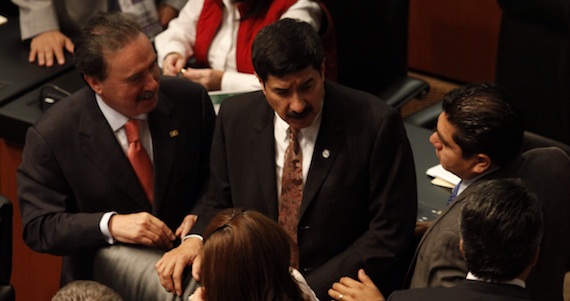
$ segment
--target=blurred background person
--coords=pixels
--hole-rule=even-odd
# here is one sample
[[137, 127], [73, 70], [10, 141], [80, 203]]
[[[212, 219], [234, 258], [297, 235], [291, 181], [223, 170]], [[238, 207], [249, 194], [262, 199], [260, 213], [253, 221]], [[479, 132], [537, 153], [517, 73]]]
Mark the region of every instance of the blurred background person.
[[[251, 49], [253, 41], [258, 31], [265, 26], [283, 18], [293, 18], [307, 22], [318, 30], [321, 25], [322, 12], [318, 2], [310, 0], [191, 0], [181, 11], [179, 17], [174, 19], [169, 25], [168, 29], [156, 37], [155, 44], [157, 51], [159, 64], [163, 70], [163, 74], [173, 76], [178, 74], [188, 79], [199, 83], [209, 90], [239, 91], [260, 89], [260, 84], [255, 76], [251, 58]], [[198, 68], [185, 68], [190, 60], [190, 65]]]
[[61, 65], [65, 63], [65, 52], [73, 53], [74, 49], [73, 37], [78, 36], [85, 23], [99, 12], [120, 10], [135, 15], [148, 37], [152, 37], [165, 28], [170, 20], [177, 16], [178, 12], [188, 0], [145, 0], [141, 1], [131, 0], [97, 0], [87, 1], [65, 0], [12, 0], [19, 8], [19, 17], [22, 40], [30, 40], [29, 62], [33, 63], [37, 61], [37, 65], [49, 67], [56, 63]]

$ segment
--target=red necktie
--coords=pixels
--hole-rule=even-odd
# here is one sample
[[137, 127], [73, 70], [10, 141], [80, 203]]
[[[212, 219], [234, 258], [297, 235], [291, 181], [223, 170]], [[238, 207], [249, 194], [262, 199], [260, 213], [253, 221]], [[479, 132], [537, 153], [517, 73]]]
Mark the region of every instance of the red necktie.
[[280, 197], [279, 224], [288, 234], [292, 239], [294, 244], [291, 248], [291, 266], [298, 268], [299, 260], [297, 242], [297, 234], [300, 208], [303, 192], [302, 156], [297, 136], [299, 130], [289, 128], [288, 132], [289, 140], [289, 145], [286, 149], [282, 176], [282, 188]]
[[153, 166], [147, 153], [141, 143], [139, 137], [139, 121], [135, 119], [130, 119], [124, 126], [129, 146], [127, 155], [131, 164], [148, 199], [152, 204], [153, 198]]

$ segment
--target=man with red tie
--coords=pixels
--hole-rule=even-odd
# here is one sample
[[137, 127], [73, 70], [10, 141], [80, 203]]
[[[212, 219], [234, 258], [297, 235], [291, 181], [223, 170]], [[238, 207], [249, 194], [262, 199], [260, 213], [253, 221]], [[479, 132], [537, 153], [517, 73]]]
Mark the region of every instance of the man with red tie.
[[35, 251], [64, 256], [63, 260], [61, 285], [79, 279], [90, 279], [92, 275], [93, 255], [98, 248], [119, 242], [168, 249], [172, 248], [177, 237], [186, 235], [196, 219], [198, 204], [208, 177], [208, 161], [215, 116], [208, 93], [197, 84], [174, 78], [160, 78], [154, 50], [150, 41], [144, 34], [137, 22], [119, 13], [101, 13], [87, 23], [75, 47], [76, 67], [89, 86], [84, 88], [50, 108], [27, 133], [22, 162], [18, 172], [19, 201], [24, 229], [24, 241]]

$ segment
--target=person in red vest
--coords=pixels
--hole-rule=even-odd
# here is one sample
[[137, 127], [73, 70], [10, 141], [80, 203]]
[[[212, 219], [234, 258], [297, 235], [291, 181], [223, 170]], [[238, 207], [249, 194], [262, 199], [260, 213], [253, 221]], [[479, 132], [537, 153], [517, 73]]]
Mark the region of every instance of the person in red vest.
[[[258, 31], [265, 26], [283, 18], [293, 18], [307, 22], [318, 30], [321, 25], [322, 11], [318, 2], [310, 0], [193, 0], [188, 2], [180, 12], [179, 16], [170, 22], [167, 30], [157, 36], [155, 42], [159, 63], [164, 75], [181, 76], [193, 81], [199, 83], [209, 90], [238, 91], [257, 90], [261, 88], [258, 80], [255, 76], [251, 58], [251, 46]], [[189, 64], [200, 68], [185, 68]]]

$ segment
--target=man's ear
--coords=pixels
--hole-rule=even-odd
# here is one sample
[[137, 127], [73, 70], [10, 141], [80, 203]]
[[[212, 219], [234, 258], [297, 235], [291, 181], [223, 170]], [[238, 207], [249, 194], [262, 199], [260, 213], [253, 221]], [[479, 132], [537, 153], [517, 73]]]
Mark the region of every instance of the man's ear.
[[488, 155], [484, 154], [477, 154], [473, 156], [474, 163], [473, 168], [473, 172], [480, 175], [487, 171], [491, 168], [493, 164], [491, 159]]
[[325, 60], [324, 58], [320, 68], [321, 77], [324, 81], [325, 77], [325, 69], [326, 71], [325, 64]]
[[102, 92], [102, 88], [100, 80], [92, 76], [91, 76], [84, 74], [83, 76], [85, 81], [86, 81], [93, 91], [97, 94], [101, 94]]
[[461, 252], [463, 258], [465, 259], [465, 253], [463, 244], [463, 240], [461, 237], [459, 242], [459, 246], [460, 254]]
[[262, 91], [264, 95], [266, 95], [265, 88], [265, 84], [261, 78], [257, 73], [258, 72], [254, 72], [254, 73], [258, 80], [260, 84], [261, 88]]

